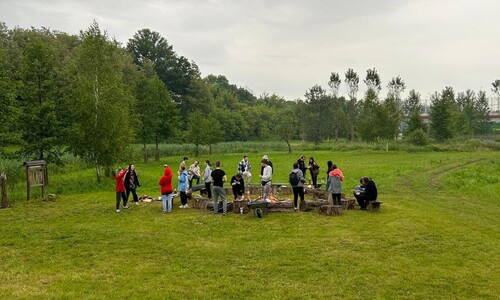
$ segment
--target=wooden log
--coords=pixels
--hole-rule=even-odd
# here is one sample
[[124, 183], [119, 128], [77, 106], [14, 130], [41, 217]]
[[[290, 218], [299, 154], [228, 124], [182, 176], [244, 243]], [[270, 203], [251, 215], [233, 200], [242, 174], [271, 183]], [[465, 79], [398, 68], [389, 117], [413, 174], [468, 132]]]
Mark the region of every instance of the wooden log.
[[292, 188], [291, 186], [287, 186], [283, 185], [284, 186], [281, 186], [280, 190], [280, 194], [292, 194]]
[[354, 209], [355, 207], [355, 200], [353, 199], [341, 199], [341, 203], [344, 210]]
[[259, 184], [259, 186], [252, 186], [248, 188], [248, 192], [249, 191], [251, 195], [261, 195], [262, 191], [262, 189]]
[[369, 201], [368, 210], [372, 212], [380, 212], [380, 205], [384, 202], [376, 201]]
[[233, 213], [238, 214], [245, 214], [249, 212], [250, 210], [247, 204], [247, 201], [245, 200], [235, 200], [233, 203]]
[[210, 202], [210, 199], [205, 197], [198, 196], [194, 196], [192, 202], [192, 206], [193, 208], [203, 210], [207, 210], [208, 203]]
[[328, 200], [315, 200], [311, 201], [305, 201], [307, 205], [307, 207], [319, 207], [325, 205], [329, 205]]
[[332, 216], [336, 216], [344, 214], [343, 213], [343, 211], [342, 206], [334, 205], [324, 205], [320, 207], [319, 212], [321, 214]]

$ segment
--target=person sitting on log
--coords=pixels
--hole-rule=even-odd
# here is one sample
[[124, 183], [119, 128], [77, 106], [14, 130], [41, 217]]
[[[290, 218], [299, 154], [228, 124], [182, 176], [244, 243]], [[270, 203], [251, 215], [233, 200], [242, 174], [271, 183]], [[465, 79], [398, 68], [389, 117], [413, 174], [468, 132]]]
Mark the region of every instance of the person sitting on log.
[[378, 194], [377, 188], [375, 182], [371, 178], [365, 177], [360, 178], [361, 187], [356, 187], [353, 193], [360, 207], [360, 210], [367, 210], [367, 207], [370, 201], [376, 201]]

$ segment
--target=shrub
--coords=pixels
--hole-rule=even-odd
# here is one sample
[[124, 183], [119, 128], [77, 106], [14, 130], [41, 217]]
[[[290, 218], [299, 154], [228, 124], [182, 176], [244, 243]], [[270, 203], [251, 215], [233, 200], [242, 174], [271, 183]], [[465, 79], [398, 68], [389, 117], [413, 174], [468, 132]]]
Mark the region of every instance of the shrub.
[[428, 144], [428, 136], [426, 132], [422, 129], [418, 129], [412, 132], [407, 136], [407, 140], [412, 144], [420, 146], [423, 146]]

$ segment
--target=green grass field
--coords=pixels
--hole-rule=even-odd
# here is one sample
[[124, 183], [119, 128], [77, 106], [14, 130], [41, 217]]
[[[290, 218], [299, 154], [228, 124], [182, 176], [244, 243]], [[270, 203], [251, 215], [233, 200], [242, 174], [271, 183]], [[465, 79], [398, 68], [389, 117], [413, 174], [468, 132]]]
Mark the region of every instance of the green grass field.
[[[49, 192], [59, 194], [55, 201], [23, 200], [24, 186], [18, 185], [11, 208], [0, 210], [0, 299], [31, 298], [103, 298], [134, 299], [151, 298], [174, 299], [333, 299], [500, 299], [500, 152], [429, 152], [407, 153], [355, 151], [345, 152], [307, 151], [306, 156], [314, 155], [324, 171], [327, 159], [336, 162], [346, 177], [344, 189], [348, 195], [362, 175], [369, 175], [376, 181], [383, 204], [380, 214], [351, 210], [339, 217], [320, 216], [317, 212], [271, 213], [260, 220], [251, 214], [222, 216], [191, 209], [178, 210], [179, 200], [175, 199], [174, 213], [162, 216], [160, 202], [145, 203], [119, 214], [114, 212], [114, 181], [108, 178], [101, 186], [96, 184], [93, 169], [76, 164], [64, 167], [51, 167]], [[165, 158], [160, 163], [136, 164], [142, 184], [139, 194], [159, 195], [158, 183], [165, 161], [176, 168], [181, 161], [178, 156]], [[300, 154], [289, 155], [282, 152], [249, 153], [255, 174], [262, 154], [268, 154], [276, 169], [274, 182], [286, 182], [291, 166]], [[235, 173], [241, 154], [199, 157], [199, 159], [221, 160], [227, 174]], [[322, 172], [320, 182], [325, 180]]]

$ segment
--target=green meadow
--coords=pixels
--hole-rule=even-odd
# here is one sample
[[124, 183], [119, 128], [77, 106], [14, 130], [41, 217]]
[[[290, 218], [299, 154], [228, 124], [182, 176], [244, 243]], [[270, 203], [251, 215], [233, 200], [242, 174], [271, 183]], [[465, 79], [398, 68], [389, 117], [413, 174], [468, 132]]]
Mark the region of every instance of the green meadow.
[[[11, 194], [11, 208], [0, 210], [0, 299], [71, 299], [86, 298], [109, 299], [425, 299], [500, 299], [500, 156], [498, 151], [462, 152], [399, 152], [372, 150], [329, 151], [307, 149], [303, 154], [314, 157], [325, 172], [328, 159], [334, 161], [345, 174], [344, 191], [349, 195], [361, 176], [368, 175], [376, 181], [382, 203], [380, 214], [349, 209], [340, 217], [329, 217], [310, 212], [270, 213], [260, 220], [252, 214], [223, 216], [192, 209], [179, 209], [179, 199], [175, 198], [173, 214], [162, 215], [161, 202], [142, 203], [120, 213], [114, 211], [114, 180], [108, 178], [100, 185], [96, 184], [94, 168], [77, 161], [62, 167], [50, 166], [48, 192], [58, 194], [55, 201], [42, 201], [39, 190], [31, 201], [25, 201], [25, 184], [19, 183]], [[135, 163], [141, 182], [140, 195], [160, 196], [158, 182], [166, 162], [176, 169], [183, 155], [176, 154], [148, 164]], [[274, 182], [286, 182], [293, 163], [302, 153], [289, 154], [282, 151], [248, 153], [256, 176], [262, 154], [267, 154], [275, 167]], [[243, 153], [189, 157], [189, 165], [194, 160], [220, 160], [229, 176], [234, 174]], [[326, 175], [322, 171], [318, 182], [325, 182]]]

